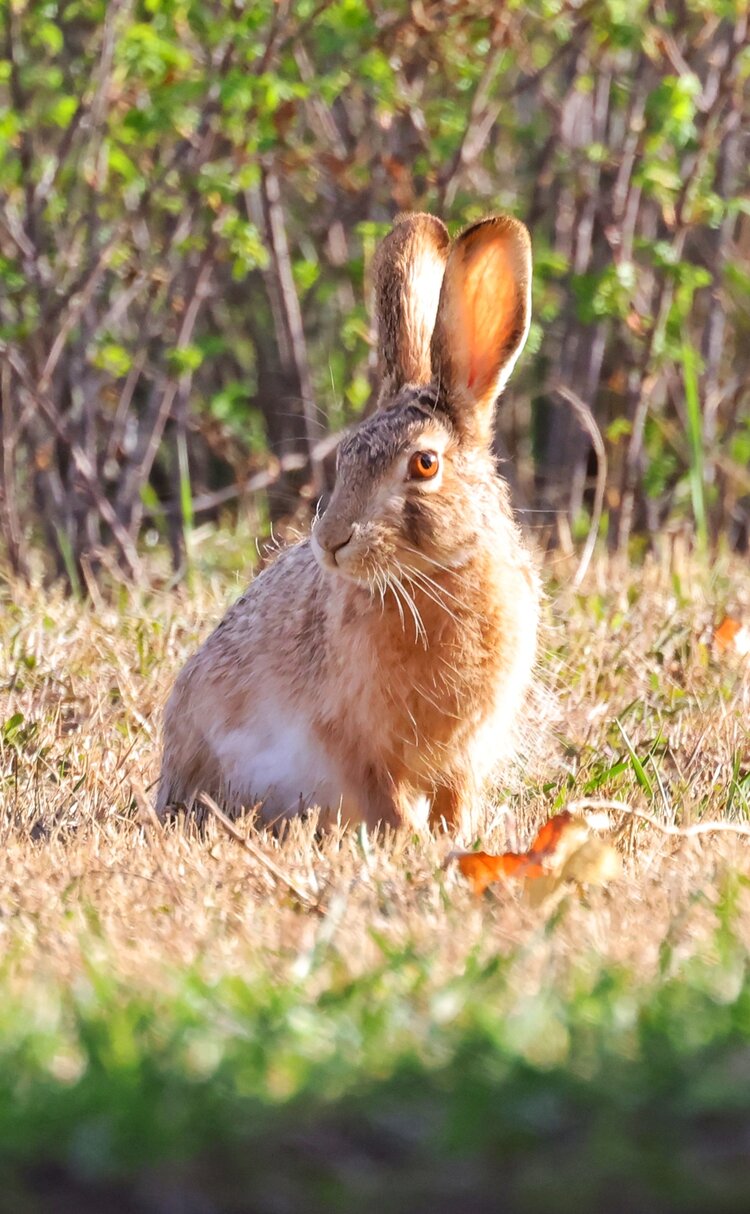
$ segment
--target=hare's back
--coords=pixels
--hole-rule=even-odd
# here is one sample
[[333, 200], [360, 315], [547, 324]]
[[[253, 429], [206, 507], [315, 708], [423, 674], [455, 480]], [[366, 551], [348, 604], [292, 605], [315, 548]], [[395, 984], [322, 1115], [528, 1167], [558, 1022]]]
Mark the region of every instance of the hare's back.
[[318, 603], [321, 592], [321, 572], [310, 547], [308, 539], [284, 551], [252, 581], [247, 589], [229, 609], [200, 651], [224, 651], [236, 658], [241, 651], [244, 658], [252, 658], [262, 645], [262, 653], [268, 653], [268, 646], [276, 645], [275, 658], [280, 657], [289, 639], [305, 631], [308, 626], [311, 602]]
[[325, 604], [320, 571], [307, 541], [286, 551], [260, 574], [227, 612], [214, 631], [182, 671], [175, 690], [178, 694], [181, 688], [212, 731], [232, 729], [251, 713], [265, 711], [264, 704], [293, 702], [298, 689], [306, 684], [310, 642], [319, 627]]

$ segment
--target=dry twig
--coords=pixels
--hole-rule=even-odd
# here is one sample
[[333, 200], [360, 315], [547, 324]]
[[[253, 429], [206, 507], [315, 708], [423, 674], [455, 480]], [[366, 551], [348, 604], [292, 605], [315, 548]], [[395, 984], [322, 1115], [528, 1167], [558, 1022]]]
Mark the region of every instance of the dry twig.
[[728, 833], [750, 837], [750, 825], [725, 821], [701, 822], [684, 827], [679, 827], [660, 822], [656, 817], [644, 811], [636, 809], [621, 800], [597, 799], [583, 799], [569, 803], [567, 807], [573, 814], [588, 811], [615, 811], [646, 822], [663, 834], [674, 837], [685, 838], [711, 834]]
[[259, 848], [248, 840], [237, 828], [208, 794], [202, 792], [197, 799], [200, 804], [213, 815], [224, 831], [258, 862], [276, 880], [287, 888], [309, 909], [321, 914], [322, 912], [314, 899]]

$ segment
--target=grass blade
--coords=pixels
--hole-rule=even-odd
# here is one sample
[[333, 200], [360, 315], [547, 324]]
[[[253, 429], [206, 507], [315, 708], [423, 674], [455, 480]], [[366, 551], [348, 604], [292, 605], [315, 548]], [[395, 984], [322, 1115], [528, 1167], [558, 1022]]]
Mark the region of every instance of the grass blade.
[[681, 357], [690, 452], [689, 482], [698, 551], [705, 552], [708, 545], [708, 535], [705, 497], [703, 431], [698, 386], [698, 359], [695, 347], [683, 341], [681, 349]]

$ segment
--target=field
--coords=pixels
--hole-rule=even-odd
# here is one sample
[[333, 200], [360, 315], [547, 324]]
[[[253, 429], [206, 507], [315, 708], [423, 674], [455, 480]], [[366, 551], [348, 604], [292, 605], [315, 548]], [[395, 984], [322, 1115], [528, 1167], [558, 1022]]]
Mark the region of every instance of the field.
[[[601, 888], [571, 889], [545, 906], [530, 907], [517, 883], [499, 883], [478, 899], [447, 856], [456, 841], [447, 837], [371, 836], [355, 831], [316, 836], [314, 821], [295, 823], [280, 839], [240, 822], [241, 833], [278, 867], [277, 876], [211, 819], [203, 833], [181, 821], [162, 830], [151, 818], [149, 789], [158, 769], [160, 709], [179, 665], [239, 590], [239, 582], [216, 574], [195, 576], [192, 589], [123, 589], [89, 604], [10, 581], [0, 589], [2, 833], [0, 903], [0, 1208], [19, 1214], [111, 1211], [138, 1214], [322, 1214], [329, 1211], [620, 1211], [747, 1210], [750, 1206], [750, 1023], [748, 841], [739, 831], [677, 838], [637, 819], [616, 832], [624, 874]], [[637, 570], [600, 560], [575, 592], [565, 565], [549, 568], [546, 634], [540, 676], [556, 712], [521, 764], [489, 801], [481, 835], [459, 842], [493, 851], [524, 847], [549, 815], [583, 798], [624, 802], [669, 826], [750, 819], [750, 658], [713, 640], [724, 616], [750, 621], [750, 571], [724, 558], [708, 569], [676, 551]]]

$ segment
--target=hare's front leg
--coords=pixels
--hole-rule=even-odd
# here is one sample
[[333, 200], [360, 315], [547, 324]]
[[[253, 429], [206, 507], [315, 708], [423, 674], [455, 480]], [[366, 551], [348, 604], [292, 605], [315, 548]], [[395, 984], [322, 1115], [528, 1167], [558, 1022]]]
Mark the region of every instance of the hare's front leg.
[[452, 830], [460, 830], [470, 825], [473, 809], [475, 808], [478, 792], [473, 775], [468, 771], [453, 772], [449, 781], [437, 787], [431, 802], [429, 821], [431, 829], [440, 828], [443, 823]]
[[360, 784], [360, 795], [361, 819], [368, 828], [373, 829], [385, 826], [396, 828], [413, 825], [415, 794], [414, 789], [407, 782], [396, 779], [390, 773], [377, 775], [367, 769]]

